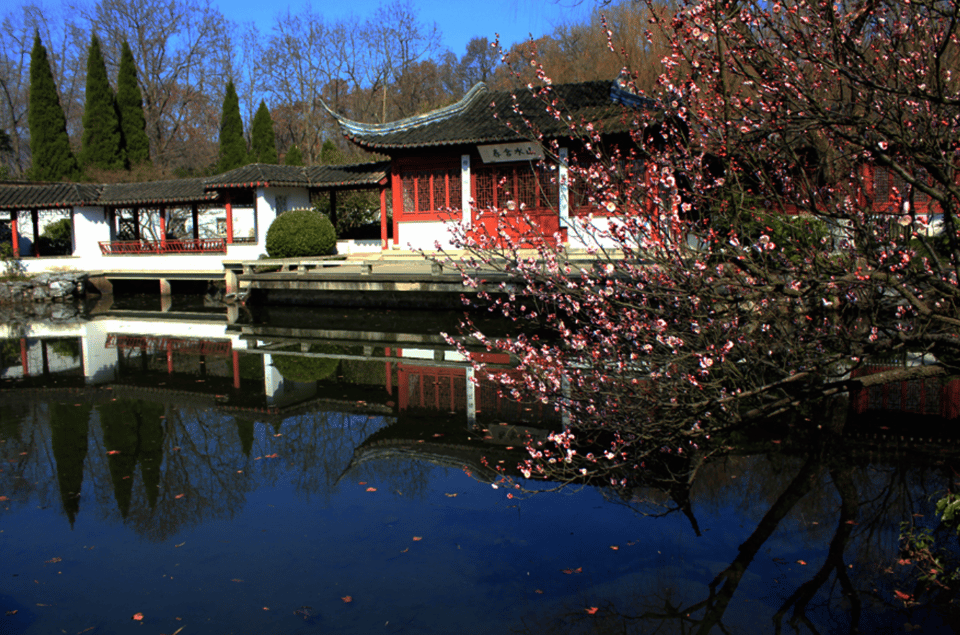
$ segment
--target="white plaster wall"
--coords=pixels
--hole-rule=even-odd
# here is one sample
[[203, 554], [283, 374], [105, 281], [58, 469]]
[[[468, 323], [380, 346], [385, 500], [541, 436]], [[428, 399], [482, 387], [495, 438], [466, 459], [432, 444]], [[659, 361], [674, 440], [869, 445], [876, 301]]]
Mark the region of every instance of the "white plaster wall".
[[616, 249], [620, 244], [609, 235], [610, 224], [618, 222], [616, 217], [595, 217], [591, 219], [587, 217], [570, 217], [568, 227], [568, 245], [572, 249], [607, 248]]
[[[421, 221], [417, 222], [398, 222], [398, 229], [399, 236], [396, 244], [403, 249], [414, 249], [435, 250], [438, 242], [441, 248], [448, 249], [453, 247], [450, 241], [450, 234], [447, 222], [441, 221]], [[460, 221], [452, 221], [457, 223]]]
[[84, 258], [99, 258], [101, 254], [99, 242], [111, 240], [111, 228], [109, 220], [102, 207], [84, 207], [75, 209], [73, 224], [74, 244], [73, 256]]
[[277, 187], [258, 188], [256, 195], [257, 235], [259, 244], [265, 245], [266, 239], [266, 233], [270, 225], [276, 217], [276, 200], [278, 196], [287, 196], [286, 210], [298, 209], [311, 207], [309, 191], [305, 188]]

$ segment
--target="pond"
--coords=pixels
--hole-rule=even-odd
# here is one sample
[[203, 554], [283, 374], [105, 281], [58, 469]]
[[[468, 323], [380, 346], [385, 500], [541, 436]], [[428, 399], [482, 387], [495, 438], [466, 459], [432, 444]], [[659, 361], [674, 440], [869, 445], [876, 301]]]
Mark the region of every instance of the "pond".
[[[557, 428], [551, 408], [512, 403], [471, 372], [467, 352], [452, 349], [439, 333], [455, 331], [457, 315], [346, 310], [265, 310], [255, 315], [179, 299], [160, 308], [151, 301], [97, 307], [72, 319], [6, 325], [0, 345], [0, 633], [206, 633], [811, 632], [953, 632], [950, 613], [907, 605], [895, 595], [906, 583], [897, 551], [901, 521], [932, 519], [932, 500], [947, 487], [960, 461], [960, 445], [943, 435], [942, 420], [915, 413], [872, 411], [829, 440], [791, 430], [745, 437], [707, 460], [692, 483], [680, 487], [655, 478], [616, 494], [598, 483], [558, 488], [556, 483], [523, 480], [515, 465], [525, 457], [522, 440]], [[509, 369], [510, 359], [489, 357], [487, 363]], [[895, 427], [906, 422], [913, 438]]]

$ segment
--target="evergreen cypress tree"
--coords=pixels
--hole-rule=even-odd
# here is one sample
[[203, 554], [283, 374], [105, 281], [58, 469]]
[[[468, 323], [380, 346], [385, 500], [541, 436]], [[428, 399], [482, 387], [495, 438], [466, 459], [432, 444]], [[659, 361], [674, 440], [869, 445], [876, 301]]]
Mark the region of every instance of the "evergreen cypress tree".
[[38, 33], [36, 32], [31, 56], [28, 122], [32, 158], [31, 179], [52, 181], [75, 178], [78, 174], [78, 165], [70, 146], [65, 117], [57, 92], [46, 50], [42, 44]]
[[304, 164], [301, 151], [300, 151], [298, 146], [293, 145], [286, 154], [284, 164], [294, 166], [303, 166]]
[[85, 103], [83, 119], [83, 132], [80, 161], [83, 168], [93, 167], [111, 170], [118, 170], [126, 168], [126, 158], [121, 143], [121, 132], [115, 97], [108, 80], [99, 40], [94, 33], [88, 52]]
[[129, 165], [133, 166], [150, 163], [149, 141], [145, 131], [146, 125], [143, 107], [142, 95], [138, 84], [136, 67], [132, 52], [127, 41], [123, 41], [117, 86], [117, 104], [122, 134], [122, 140]]
[[262, 100], [252, 122], [251, 138], [252, 160], [261, 163], [276, 164], [278, 160], [273, 123], [268, 108]]
[[320, 157], [322, 165], [336, 165], [343, 162], [343, 155], [332, 140], [328, 138], [326, 139], [321, 148]]
[[239, 106], [239, 100], [233, 82], [229, 81], [227, 85], [223, 106], [219, 142], [219, 172], [223, 172], [246, 165], [249, 159], [245, 140], [243, 136], [243, 126]]

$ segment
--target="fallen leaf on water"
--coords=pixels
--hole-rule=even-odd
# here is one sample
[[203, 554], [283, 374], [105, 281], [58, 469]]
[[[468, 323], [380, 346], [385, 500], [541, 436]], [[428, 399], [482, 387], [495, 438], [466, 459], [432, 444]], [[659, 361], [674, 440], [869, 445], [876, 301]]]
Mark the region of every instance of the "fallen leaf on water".
[[590, 607], [585, 609], [585, 610], [588, 614], [593, 615], [597, 613], [599, 609], [597, 608], [599, 607]]
[[365, 485], [368, 483], [365, 481], [361, 481], [357, 483], [360, 485]]
[[185, 627], [186, 626], [182, 626], [179, 628], [170, 635], [178, 635]]
[[436, 438], [444, 436], [442, 433], [437, 433], [433, 434], [433, 437]]
[[243, 582], [243, 580], [241, 579], [235, 578], [230, 580], [233, 582]]
[[5, 615], [13, 615], [17, 614], [18, 610], [17, 609], [13, 609], [13, 610], [6, 611]]
[[183, 547], [181, 546], [185, 545], [185, 542], [181, 542], [183, 543], [176, 544], [175, 547], [176, 548]]
[[418, 536], [413, 536], [413, 541], [421, 541], [422, 539], [422, 537]]
[[619, 546], [613, 545], [612, 546], [611, 544], [610, 549], [615, 551], [618, 550], [619, 550]]
[[118, 450], [111, 450], [106, 453], [109, 455], [115, 455], [120, 453], [120, 451]]
[[800, 560], [795, 561], [799, 564], [803, 566], [807, 565], [807, 564], [804, 560], [800, 559]]
[[344, 596], [341, 598], [344, 603], [349, 603], [353, 601], [353, 600], [352, 596], [346, 595], [348, 596]]
[[283, 436], [282, 433], [278, 433], [276, 434], [272, 435], [276, 438]]
[[47, 561], [44, 562], [48, 563], [57, 563], [62, 561], [62, 558], [58, 557], [55, 557]]
[[369, 492], [373, 492], [377, 491], [375, 487], [369, 487], [365, 489], [367, 490], [365, 491]]
[[276, 453], [268, 455], [264, 455], [264, 458], [278, 458], [278, 454]]
[[780, 444], [781, 442], [781, 440], [771, 440], [772, 443], [776, 444]]
[[400, 552], [402, 553], [405, 553], [409, 551], [409, 547], [404, 549]]
[[0, 496], [0, 502], [4, 502], [10, 500], [7, 496]]
[[175, 496], [175, 499], [179, 499], [184, 497], [186, 495], [182, 493]]
[[81, 635], [83, 633], [88, 632], [95, 629], [96, 628], [92, 626], [78, 632], [77, 635]]
[[582, 567], [579, 567], [575, 569], [566, 569], [562, 570], [562, 572], [569, 575], [569, 574], [580, 573], [582, 572]]
[[535, 593], [539, 594], [543, 594], [544, 593], [541, 589], [537, 589], [536, 588]]
[[456, 497], [457, 495], [457, 493], [446, 493], [445, 496], [448, 497]]
[[36, 606], [41, 607], [46, 607], [50, 606], [49, 604], [41, 603], [37, 603]]
[[144, 618], [144, 616], [142, 612], [138, 612], [133, 615], [131, 619], [138, 621], [142, 621]]
[[903, 601], [907, 601], [913, 597], [909, 594], [899, 590], [894, 590], [894, 593], [897, 598]]

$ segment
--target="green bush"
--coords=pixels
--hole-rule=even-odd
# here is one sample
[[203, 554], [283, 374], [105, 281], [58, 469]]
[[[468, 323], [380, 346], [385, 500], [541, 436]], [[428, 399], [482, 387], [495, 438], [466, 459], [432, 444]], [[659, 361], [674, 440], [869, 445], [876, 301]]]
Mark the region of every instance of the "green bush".
[[290, 258], [328, 255], [336, 253], [336, 233], [331, 222], [324, 214], [308, 209], [287, 211], [275, 219], [268, 229], [266, 237], [266, 253], [272, 258]]
[[72, 222], [70, 218], [63, 218], [46, 226], [41, 234], [38, 247], [40, 254], [45, 256], [56, 255], [71, 255], [73, 250], [72, 235]]
[[[336, 358], [303, 357], [292, 355], [273, 355], [272, 364], [285, 379], [298, 382], [312, 382], [330, 378], [336, 371], [341, 361]], [[334, 354], [340, 352], [336, 347], [325, 345], [312, 345], [308, 352], [317, 353]]]

